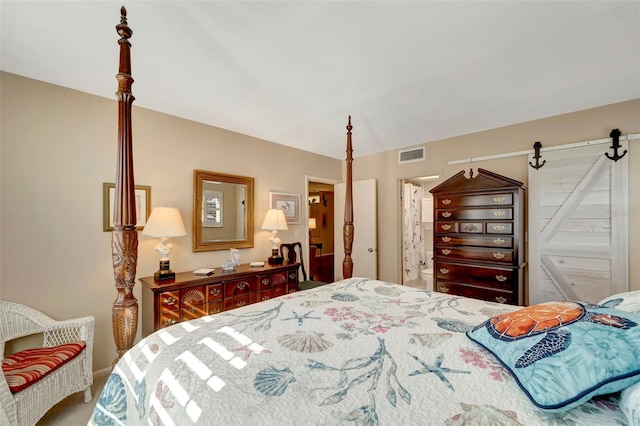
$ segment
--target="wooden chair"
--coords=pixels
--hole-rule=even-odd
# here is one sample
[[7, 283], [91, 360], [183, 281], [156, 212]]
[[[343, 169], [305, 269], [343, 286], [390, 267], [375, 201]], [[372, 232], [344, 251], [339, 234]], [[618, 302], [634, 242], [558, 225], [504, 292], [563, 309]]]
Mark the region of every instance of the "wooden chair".
[[5, 343], [20, 337], [37, 334], [43, 334], [43, 347], [24, 350], [9, 356], [2, 361], [2, 374], [0, 374], [0, 425], [34, 425], [53, 406], [71, 394], [84, 390], [84, 403], [91, 401], [91, 387], [93, 383], [92, 360], [94, 317], [86, 317], [61, 321], [57, 321], [32, 308], [16, 303], [0, 301], [0, 353], [4, 357]]
[[[303, 278], [303, 281], [299, 282], [299, 290], [306, 290], [326, 284], [322, 282], [314, 281], [311, 275], [307, 280], [307, 274], [305, 270], [302, 252], [303, 248], [300, 242], [295, 242], [293, 243], [282, 243], [280, 246], [280, 256], [284, 256], [283, 249], [286, 249], [287, 259], [290, 262], [296, 262], [299, 255], [300, 259], [300, 265]], [[312, 246], [310, 249], [310, 256], [315, 256], [316, 247]], [[309, 261], [313, 262], [313, 258]], [[296, 254], [296, 247], [298, 251]]]

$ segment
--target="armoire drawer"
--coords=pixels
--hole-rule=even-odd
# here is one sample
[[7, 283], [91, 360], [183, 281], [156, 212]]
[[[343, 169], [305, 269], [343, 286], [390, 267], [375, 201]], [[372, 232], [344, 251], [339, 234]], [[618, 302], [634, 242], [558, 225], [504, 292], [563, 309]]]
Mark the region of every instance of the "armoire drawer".
[[513, 238], [511, 237], [496, 236], [454, 235], [443, 235], [438, 237], [437, 235], [435, 243], [440, 246], [462, 246], [485, 247], [513, 248]]
[[477, 195], [455, 196], [449, 196], [437, 197], [436, 202], [437, 208], [450, 208], [459, 207], [482, 206], [505, 205], [511, 205], [513, 202], [513, 194], [509, 193], [504, 193], [500, 194], [489, 194]]
[[436, 216], [437, 220], [444, 220], [448, 221], [453, 220], [489, 220], [493, 219], [500, 220], [509, 220], [513, 218], [513, 210], [510, 206], [503, 208], [478, 208], [444, 209], [436, 209]]
[[461, 281], [482, 286], [510, 291], [518, 284], [518, 274], [512, 269], [502, 269], [472, 265], [438, 262], [436, 265], [435, 273], [437, 278], [448, 281]]
[[501, 303], [506, 303], [510, 304], [517, 303], [517, 300], [514, 300], [514, 294], [509, 291], [502, 291], [495, 289], [469, 285], [462, 283], [457, 283], [438, 281], [437, 286], [437, 291], [448, 294], [474, 298], [484, 300]]
[[510, 249], [486, 248], [458, 247], [446, 247], [436, 246], [436, 250], [435, 254], [438, 260], [455, 259], [464, 259], [468, 261], [481, 261], [494, 262], [508, 264], [512, 264], [514, 252]]

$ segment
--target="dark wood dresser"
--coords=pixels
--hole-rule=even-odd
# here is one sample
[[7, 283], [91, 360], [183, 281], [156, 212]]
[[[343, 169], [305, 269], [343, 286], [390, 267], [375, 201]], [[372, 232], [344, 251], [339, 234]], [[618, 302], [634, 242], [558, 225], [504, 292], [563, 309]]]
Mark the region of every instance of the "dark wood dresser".
[[153, 277], [139, 278], [142, 285], [142, 335], [146, 336], [154, 331], [180, 322], [258, 302], [289, 293], [298, 291], [298, 271], [299, 263], [286, 263], [282, 265], [271, 265], [255, 268], [247, 264], [236, 266], [235, 271], [223, 272], [221, 268], [216, 268], [213, 274], [208, 276], [198, 276], [191, 272], [176, 273], [176, 279], [169, 282], [156, 282]]
[[524, 282], [523, 269], [526, 264], [524, 257], [524, 193], [526, 186], [520, 182], [478, 167], [478, 173], [467, 178], [464, 169], [430, 191], [434, 197], [434, 289], [441, 292], [503, 303], [524, 305]]

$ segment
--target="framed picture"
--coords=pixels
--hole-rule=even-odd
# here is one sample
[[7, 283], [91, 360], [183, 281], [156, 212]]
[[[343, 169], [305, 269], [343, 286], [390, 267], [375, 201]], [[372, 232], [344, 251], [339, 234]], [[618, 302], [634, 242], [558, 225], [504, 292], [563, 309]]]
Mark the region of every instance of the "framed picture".
[[284, 214], [288, 224], [300, 224], [300, 194], [286, 193], [274, 192], [270, 192], [270, 208], [275, 209], [280, 209], [284, 211]]
[[[138, 231], [142, 231], [151, 212], [151, 186], [135, 185], [135, 192], [136, 214], [137, 219], [136, 228]], [[114, 224], [113, 219], [114, 211], [115, 185], [114, 183], [103, 183], [103, 231], [105, 232], [112, 231]]]

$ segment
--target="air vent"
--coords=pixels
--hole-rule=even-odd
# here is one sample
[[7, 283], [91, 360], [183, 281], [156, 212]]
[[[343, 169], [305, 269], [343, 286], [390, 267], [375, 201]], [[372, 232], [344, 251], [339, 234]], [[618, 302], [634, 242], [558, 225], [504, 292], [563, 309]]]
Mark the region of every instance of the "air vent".
[[398, 153], [398, 163], [400, 164], [419, 161], [423, 161], [425, 158], [425, 147], [421, 147], [413, 149], [400, 151]]

